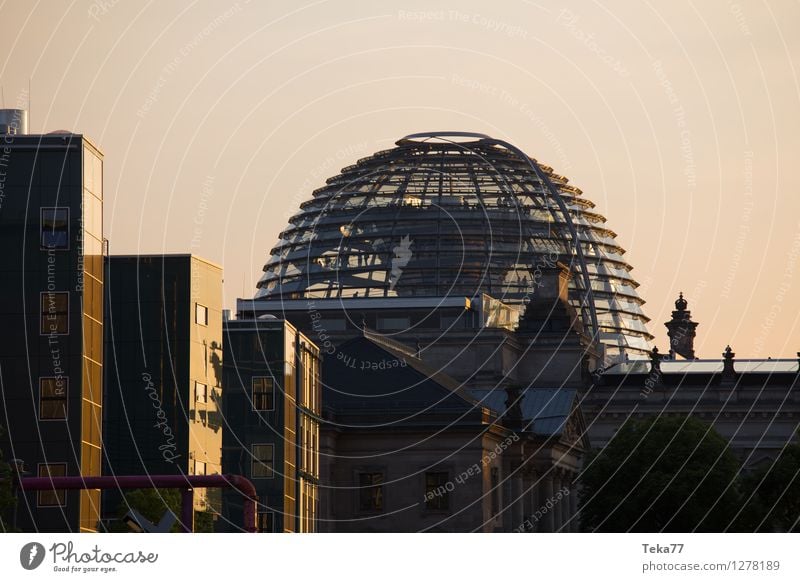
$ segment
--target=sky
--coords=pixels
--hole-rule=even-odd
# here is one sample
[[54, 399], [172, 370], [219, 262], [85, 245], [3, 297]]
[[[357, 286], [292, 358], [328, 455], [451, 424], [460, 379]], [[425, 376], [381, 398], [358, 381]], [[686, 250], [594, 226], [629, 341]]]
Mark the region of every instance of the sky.
[[606, 217], [638, 279], [656, 345], [668, 350], [665, 326], [679, 291], [683, 291], [698, 327], [695, 347], [699, 358], [718, 358], [729, 343], [740, 358], [795, 357], [800, 347], [800, 180], [796, 167], [800, 158], [799, 3], [786, 1], [564, 2], [478, 2], [226, 1], [169, 2], [113, 0], [60, 2], [0, 1], [0, 83], [4, 107], [30, 106], [30, 132], [68, 130], [87, 135], [105, 153], [105, 233], [112, 253], [192, 252], [224, 266], [226, 307], [235, 308], [236, 297], [252, 297], [270, 250], [298, 205], [341, 168], [414, 132], [452, 130], [483, 132], [510, 141], [580, 187]]

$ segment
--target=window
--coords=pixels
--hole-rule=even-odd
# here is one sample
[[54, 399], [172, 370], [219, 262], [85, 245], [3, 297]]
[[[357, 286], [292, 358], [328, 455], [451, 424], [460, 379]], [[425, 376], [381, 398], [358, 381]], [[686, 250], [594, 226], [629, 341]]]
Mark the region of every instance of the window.
[[440, 315], [440, 329], [446, 330], [451, 328], [455, 329], [459, 329], [465, 327], [465, 319], [460, 315]]
[[383, 511], [384, 505], [383, 485], [384, 479], [383, 473], [379, 472], [372, 472], [368, 473], [359, 473], [359, 497], [360, 501], [359, 506], [362, 511]]
[[194, 463], [195, 467], [194, 474], [197, 475], [206, 475], [206, 463], [204, 462], [199, 461], [195, 460]]
[[[53, 489], [49, 490], [37, 491], [37, 505], [41, 507], [57, 507], [66, 505], [66, 490], [60, 489]], [[66, 476], [66, 463], [51, 463], [47, 464], [38, 464], [38, 477], [57, 477]]]
[[275, 525], [274, 521], [274, 511], [264, 510], [257, 513], [257, 528], [260, 533], [274, 533], [274, 529]]
[[208, 324], [208, 309], [206, 306], [196, 303], [195, 308], [195, 323], [200, 325], [207, 326]]
[[274, 386], [272, 378], [264, 377], [252, 377], [252, 401], [253, 409], [259, 411], [269, 411], [274, 410]]
[[321, 318], [319, 321], [318, 327], [323, 330], [330, 331], [343, 331], [347, 329], [347, 323], [345, 319], [335, 318], [329, 319]]
[[316, 476], [318, 472], [319, 426], [310, 416], [300, 412], [300, 427], [298, 433], [298, 447], [300, 451], [300, 460], [299, 469], [307, 474]]
[[407, 317], [379, 317], [377, 321], [377, 328], [380, 330], [404, 330], [410, 328], [410, 319]]
[[496, 516], [499, 512], [499, 506], [500, 502], [499, 493], [500, 495], [499, 486], [499, 468], [495, 467], [492, 467], [490, 472], [491, 492], [491, 515]]
[[449, 510], [449, 493], [446, 488], [449, 481], [448, 472], [425, 472], [425, 489], [426, 509], [431, 510]]
[[273, 465], [274, 459], [273, 444], [254, 444], [251, 448], [252, 457], [251, 476], [254, 478], [273, 478], [274, 474]]
[[318, 493], [316, 485], [300, 477], [300, 495], [298, 501], [300, 512], [298, 523], [298, 532], [300, 533], [316, 531]]
[[195, 381], [195, 398], [196, 402], [208, 403], [208, 387], [206, 384]]
[[39, 410], [39, 416], [40, 420], [61, 420], [67, 418], [68, 379], [62, 376], [57, 377], [44, 377], [39, 380], [40, 387]]
[[210, 401], [218, 406], [221, 406], [221, 389], [218, 387], [211, 387], [208, 392]]
[[40, 209], [40, 245], [42, 249], [65, 250], [69, 249], [69, 208], [63, 207], [46, 207]]
[[43, 292], [40, 294], [41, 304], [40, 333], [45, 334], [69, 334], [69, 319], [68, 315], [69, 303], [69, 292]]

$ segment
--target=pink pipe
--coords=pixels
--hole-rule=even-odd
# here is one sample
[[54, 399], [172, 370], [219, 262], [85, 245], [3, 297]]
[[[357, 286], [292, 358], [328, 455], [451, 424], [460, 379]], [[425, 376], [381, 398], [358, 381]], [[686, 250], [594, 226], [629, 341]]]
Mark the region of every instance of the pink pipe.
[[[243, 506], [244, 512], [243, 530], [253, 533], [257, 531], [255, 525], [257, 493], [253, 484], [246, 478], [240, 475], [142, 475], [143, 476], [112, 476], [90, 477], [75, 476], [63, 477], [26, 477], [19, 479], [19, 488], [28, 491], [62, 489], [101, 489], [172, 488], [188, 491], [194, 488], [234, 488], [245, 497]], [[186, 521], [186, 503], [182, 503], [182, 518], [185, 530], [191, 521]]]

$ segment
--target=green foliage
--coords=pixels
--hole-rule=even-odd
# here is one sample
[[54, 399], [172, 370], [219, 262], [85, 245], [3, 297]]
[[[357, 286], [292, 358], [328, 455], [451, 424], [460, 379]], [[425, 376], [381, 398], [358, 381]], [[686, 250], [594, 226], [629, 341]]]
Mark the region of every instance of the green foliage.
[[11, 530], [11, 524], [10, 515], [16, 502], [11, 487], [12, 473], [8, 464], [0, 460], [0, 532], [5, 532]]
[[214, 521], [213, 519], [214, 513], [206, 511], [204, 512], [195, 512], [194, 533], [214, 533]]
[[728, 448], [726, 440], [706, 424], [692, 417], [651, 419], [643, 422], [629, 421], [623, 425], [609, 445], [593, 458], [588, 459], [582, 474], [581, 513], [583, 528], [588, 531], [619, 532], [686, 532], [690, 531], [717, 532], [741, 527], [733, 518], [740, 507], [742, 497], [736, 480], [740, 464]]
[[757, 531], [768, 532], [773, 531], [800, 532], [800, 444], [791, 444], [784, 449], [774, 462], [746, 477], [743, 481], [743, 490], [750, 499], [743, 513], [747, 515], [748, 531]]
[[[178, 517], [180, 516], [181, 498], [180, 490], [174, 489], [137, 489], [126, 493], [125, 498], [119, 505], [117, 513], [120, 521], [116, 522], [108, 529], [112, 532], [131, 532], [130, 528], [125, 523], [121, 521], [131, 508], [135, 509], [151, 522], [157, 524], [169, 508]], [[213, 514], [209, 512], [195, 512], [195, 518], [194, 531], [198, 533], [208, 533], [213, 532]], [[173, 532], [180, 532], [180, 527], [177, 522], [169, 531]]]
[[157, 524], [168, 508], [178, 517], [180, 514], [181, 497], [179, 490], [173, 489], [139, 489], [128, 492], [125, 496], [126, 500], [121, 503], [119, 509], [120, 517], [123, 517], [128, 511], [129, 506], [137, 510], [150, 521]]
[[[16, 503], [12, 490], [12, 472], [10, 466], [3, 459], [3, 454], [0, 449], [0, 532], [11, 531], [11, 524], [10, 515]], [[4, 433], [3, 429], [0, 426], [0, 437]]]

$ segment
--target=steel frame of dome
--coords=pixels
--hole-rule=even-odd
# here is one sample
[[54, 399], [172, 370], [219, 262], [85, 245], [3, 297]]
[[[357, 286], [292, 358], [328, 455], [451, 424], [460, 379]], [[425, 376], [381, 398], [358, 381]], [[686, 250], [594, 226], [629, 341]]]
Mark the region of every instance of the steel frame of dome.
[[592, 211], [594, 204], [581, 196], [581, 191], [510, 143], [482, 134], [466, 132], [428, 132], [406, 135], [393, 149], [377, 152], [334, 175], [302, 205], [273, 249], [257, 287], [256, 299], [275, 299], [475, 295], [484, 292], [509, 304], [525, 304], [534, 294], [540, 271], [556, 258], [568, 264], [575, 274], [570, 284], [570, 296], [589, 333], [622, 354], [645, 355], [651, 339], [634, 280], [613, 232], [604, 227], [605, 218]]
[[[588, 271], [576, 228], [566, 205], [560, 194], [548, 177], [542, 170], [536, 160], [526, 155], [523, 151], [507, 141], [494, 138], [484, 134], [468, 132], [424, 132], [409, 135], [403, 138], [407, 140], [420, 139], [439, 139], [453, 143], [457, 143], [447, 138], [470, 138], [484, 140], [505, 147], [527, 162], [540, 180], [544, 184], [552, 198], [556, 201], [560, 214], [570, 233], [574, 251], [572, 257], [576, 258], [584, 286], [580, 290], [583, 298], [580, 303], [582, 310], [588, 311], [591, 324], [591, 333], [593, 337], [598, 331], [598, 320]], [[555, 214], [555, 210], [548, 204], [551, 214]]]

